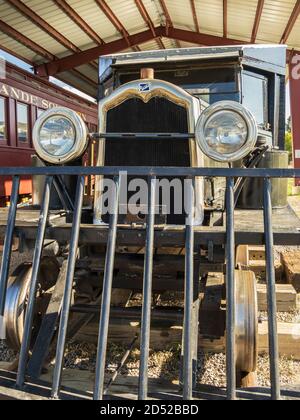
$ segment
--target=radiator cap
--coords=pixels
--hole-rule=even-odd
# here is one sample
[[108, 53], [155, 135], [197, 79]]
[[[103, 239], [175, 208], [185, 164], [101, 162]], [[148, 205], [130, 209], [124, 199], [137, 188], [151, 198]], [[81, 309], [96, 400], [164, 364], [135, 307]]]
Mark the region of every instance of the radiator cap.
[[154, 69], [152, 68], [142, 68], [141, 71], [141, 79], [154, 79]]

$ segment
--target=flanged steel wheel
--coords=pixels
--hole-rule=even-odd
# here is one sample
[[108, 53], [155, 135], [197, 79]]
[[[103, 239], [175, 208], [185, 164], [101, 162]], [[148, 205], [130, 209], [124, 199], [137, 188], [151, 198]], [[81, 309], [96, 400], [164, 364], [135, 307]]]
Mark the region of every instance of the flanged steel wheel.
[[[31, 279], [32, 267], [32, 263], [23, 263], [16, 269], [9, 279], [6, 300], [5, 311], [6, 336], [8, 345], [14, 350], [19, 351], [23, 335], [25, 315]], [[50, 300], [53, 287], [57, 280], [59, 272], [59, 264], [55, 258], [46, 257], [41, 260], [38, 282], [37, 299], [36, 299], [32, 338], [32, 344], [34, 340], [39, 329], [42, 318], [45, 313]]]
[[255, 274], [251, 271], [236, 270], [235, 274], [236, 290], [235, 302], [236, 308], [236, 363], [237, 371], [245, 373], [255, 372], [257, 367], [258, 349], [258, 312], [257, 295]]

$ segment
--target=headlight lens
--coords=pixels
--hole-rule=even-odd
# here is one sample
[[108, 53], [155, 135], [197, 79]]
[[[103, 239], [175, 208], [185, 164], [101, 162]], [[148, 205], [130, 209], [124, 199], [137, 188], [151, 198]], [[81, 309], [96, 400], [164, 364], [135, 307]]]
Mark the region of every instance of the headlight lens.
[[76, 134], [75, 129], [73, 123], [69, 120], [63, 117], [55, 116], [57, 117], [52, 117], [45, 121], [41, 128], [40, 133], [40, 144], [45, 151], [49, 155], [61, 157], [70, 152], [74, 146], [76, 138]]
[[255, 145], [257, 138], [257, 125], [253, 116], [248, 110], [238, 103], [229, 101], [221, 101], [207, 108], [200, 117], [196, 129], [196, 138], [200, 148], [209, 157], [215, 160], [223, 162], [231, 162], [241, 159], [251, 152]]
[[87, 146], [88, 138], [87, 128], [86, 125], [80, 116], [75, 112], [66, 108], [53, 108], [43, 113], [36, 122], [33, 131], [33, 141], [36, 152], [42, 159], [50, 163], [59, 164], [67, 163], [80, 157], [84, 152]]

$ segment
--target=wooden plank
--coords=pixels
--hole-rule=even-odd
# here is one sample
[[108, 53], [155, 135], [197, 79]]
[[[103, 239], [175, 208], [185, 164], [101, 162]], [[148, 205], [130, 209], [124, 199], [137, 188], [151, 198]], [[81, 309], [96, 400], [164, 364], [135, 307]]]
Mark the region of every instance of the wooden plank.
[[[292, 357], [296, 360], [300, 360], [300, 322], [298, 323], [278, 323], [278, 331], [279, 351], [281, 356]], [[264, 322], [259, 325], [259, 352], [261, 353], [268, 352], [268, 322]]]
[[[265, 260], [253, 260], [249, 262], [249, 270], [253, 271], [256, 275], [261, 275], [265, 276], [266, 274], [266, 264]], [[275, 269], [276, 281], [281, 281], [282, 277], [282, 265], [279, 261], [275, 261]]]
[[286, 252], [281, 254], [281, 258], [287, 282], [293, 285], [297, 292], [300, 293], [300, 251], [292, 251], [290, 252]]
[[[279, 348], [281, 356], [295, 357], [293, 358], [300, 361], [300, 323], [278, 323], [278, 332]], [[169, 349], [177, 344], [181, 344], [182, 328], [178, 327], [174, 327], [169, 329], [152, 329], [150, 347], [158, 351]], [[136, 333], [139, 333], [139, 323], [131, 325], [125, 324], [123, 326], [111, 324], [109, 330], [109, 339], [110, 341], [123, 346], [128, 346]], [[221, 353], [225, 351], [225, 338], [223, 337], [212, 339], [207, 338], [200, 335], [199, 340], [199, 349], [206, 353]], [[97, 338], [97, 323], [87, 325], [75, 338], [75, 340], [96, 344]], [[266, 321], [258, 325], [259, 335], [259, 353], [262, 354], [268, 351], [268, 325]], [[137, 341], [137, 347], [140, 345]]]
[[6, 400], [4, 401], [11, 400], [23, 400], [27, 401], [36, 400], [48, 400], [48, 398], [47, 398], [29, 393], [15, 389], [6, 387], [4, 386], [0, 386], [0, 400]]
[[[277, 284], [276, 289], [277, 311], [280, 312], [289, 312], [297, 309], [298, 305], [298, 298], [297, 293], [293, 285], [287, 284]], [[267, 311], [267, 289], [265, 284], [257, 284], [258, 306], [259, 311]]]
[[249, 247], [249, 259], [257, 261], [258, 260], [265, 260], [265, 256], [266, 254], [265, 250], [265, 246], [253, 246]]
[[[47, 375], [43, 377], [43, 382], [26, 386], [26, 391], [19, 391], [14, 388], [15, 377], [14, 379], [9, 372], [0, 372], [0, 400], [50, 400], [50, 388], [51, 372]], [[63, 373], [63, 387], [60, 396], [60, 400], [92, 400], [93, 376], [90, 372], [75, 369], [73, 370], [65, 370]], [[114, 408], [121, 404], [116, 400], [137, 400], [137, 377], [120, 376], [110, 390], [106, 400], [112, 400], [111, 404]], [[170, 400], [174, 401], [178, 400], [182, 400], [180, 389], [177, 384], [157, 379], [149, 378], [149, 400]], [[226, 400], [226, 389], [206, 385], [198, 384], [193, 394], [193, 400]], [[270, 388], [256, 387], [252, 389], [244, 389], [238, 390], [237, 396], [239, 400], [270, 400]], [[282, 389], [282, 400], [299, 400], [300, 386], [293, 386]]]
[[[166, 328], [160, 328], [151, 329], [150, 347], [158, 351], [167, 349], [172, 347], [176, 344], [182, 344], [182, 327], [178, 326], [178, 327], [175, 326], [168, 329]], [[111, 323], [109, 329], [109, 339], [110, 341], [122, 346], [129, 346], [136, 334], [140, 332], [140, 327], [139, 323], [124, 323], [124, 325], [116, 324]], [[201, 336], [199, 338], [199, 343], [200, 349], [206, 352], [221, 352], [224, 350], [225, 342], [224, 337], [211, 339]], [[75, 336], [75, 340], [95, 344], [97, 343], [97, 336], [98, 328], [96, 323], [91, 323], [84, 328]], [[139, 341], [138, 339], [136, 346], [139, 347]]]

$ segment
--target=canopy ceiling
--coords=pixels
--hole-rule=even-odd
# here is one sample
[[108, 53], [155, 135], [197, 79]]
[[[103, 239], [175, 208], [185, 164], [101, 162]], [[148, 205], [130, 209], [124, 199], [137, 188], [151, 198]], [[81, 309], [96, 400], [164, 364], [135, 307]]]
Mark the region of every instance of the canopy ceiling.
[[149, 0], [0, 0], [0, 48], [31, 64], [40, 76], [54, 76], [70, 84], [92, 96], [96, 95], [98, 78], [97, 59], [100, 55], [117, 53], [123, 51], [134, 51], [188, 47], [203, 45], [224, 45], [248, 43], [287, 43], [290, 52], [300, 51], [300, 0]]

